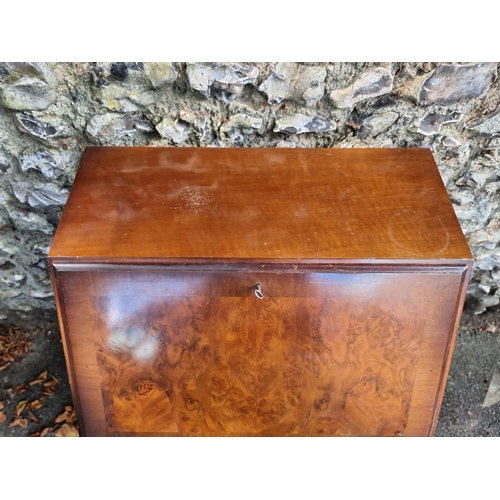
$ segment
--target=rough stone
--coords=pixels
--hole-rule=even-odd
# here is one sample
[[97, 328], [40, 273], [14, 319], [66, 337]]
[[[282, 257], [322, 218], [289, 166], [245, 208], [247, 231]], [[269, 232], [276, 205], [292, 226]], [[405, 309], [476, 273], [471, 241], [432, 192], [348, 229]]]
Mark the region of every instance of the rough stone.
[[422, 134], [428, 136], [434, 135], [439, 133], [441, 126], [448, 123], [458, 122], [462, 119], [462, 115], [459, 113], [452, 113], [444, 115], [444, 114], [431, 113], [422, 118], [418, 124], [417, 131]]
[[[497, 65], [489, 63], [462, 64], [424, 63], [305, 63], [104, 63], [0, 63], [0, 94], [16, 91], [20, 97], [40, 97], [32, 88], [39, 89], [45, 107], [55, 94], [59, 98], [46, 110], [21, 110], [12, 112], [0, 106], [0, 273], [14, 269], [27, 274], [26, 282], [21, 289], [10, 288], [0, 281], [0, 286], [17, 293], [3, 303], [4, 309], [53, 308], [45, 256], [84, 148], [90, 145], [195, 145], [211, 147], [428, 147], [432, 151], [462, 227], [478, 263], [473, 272], [472, 296], [482, 305], [500, 301], [500, 179], [498, 175], [500, 161], [499, 82], [490, 84], [496, 77]], [[461, 88], [463, 101], [446, 106], [447, 86], [452, 93]], [[439, 127], [453, 112], [469, 118]], [[419, 94], [424, 98], [440, 98], [424, 107], [418, 105]], [[67, 137], [57, 128], [61, 123], [69, 126], [72, 134]], [[482, 89], [481, 102], [466, 101]], [[166, 118], [163, 136], [155, 128]], [[328, 98], [332, 94], [344, 108], [340, 109]], [[422, 91], [425, 82], [433, 84]]]
[[93, 96], [94, 100], [104, 107], [112, 111], [129, 112], [137, 112], [159, 101], [160, 95], [154, 90], [154, 86], [146, 71], [146, 66], [142, 63], [97, 63], [93, 69], [94, 83]]
[[4, 174], [12, 168], [15, 162], [15, 160], [11, 155], [0, 149], [0, 173]]
[[161, 136], [176, 144], [179, 144], [183, 142], [188, 138], [190, 133], [189, 129], [183, 121], [177, 120], [172, 120], [171, 118], [165, 117], [161, 122], [156, 125], [157, 130]]
[[110, 110], [126, 112], [135, 112], [147, 107], [158, 102], [160, 96], [154, 91], [142, 91], [135, 88], [125, 87], [118, 85], [109, 85], [97, 90], [94, 94], [94, 99], [101, 105]]
[[47, 180], [52, 180], [58, 178], [61, 174], [61, 169], [57, 161], [52, 154], [45, 150], [41, 150], [34, 154], [25, 156], [22, 160], [21, 165], [21, 171], [26, 172], [30, 169], [40, 171]]
[[430, 76], [426, 79], [421, 88], [418, 98], [418, 104], [423, 105], [437, 104], [444, 105], [450, 105], [469, 100], [478, 97], [485, 92], [490, 85], [496, 80], [497, 72], [497, 63], [481, 63], [479, 64], [449, 65], [443, 65], [436, 68]]
[[177, 79], [177, 73], [175, 68], [171, 62], [144, 62], [144, 69], [145, 73], [148, 77], [152, 84], [155, 88], [159, 88], [163, 87], [167, 84], [172, 83]]
[[228, 103], [236, 100], [243, 90], [244, 86], [255, 81], [259, 74], [258, 69], [254, 66], [243, 64], [230, 64], [216, 63], [212, 64], [198, 63], [188, 63], [186, 72], [191, 88], [202, 93], [207, 97], [214, 97], [224, 102]]
[[312, 132], [321, 133], [336, 130], [336, 124], [329, 120], [316, 116], [310, 116], [300, 113], [288, 116], [276, 120], [274, 131], [277, 132], [284, 132], [290, 134], [299, 134]]
[[314, 106], [324, 96], [324, 85], [327, 74], [325, 66], [314, 66], [295, 63], [280, 63], [276, 64], [273, 72], [261, 85], [258, 89], [267, 95], [269, 104], [276, 104], [288, 99], [304, 104], [309, 107]]
[[0, 289], [0, 300], [3, 301], [12, 298], [17, 297], [22, 294], [22, 290], [10, 289], [3, 289], [5, 290]]
[[41, 187], [32, 191], [28, 198], [28, 204], [33, 207], [61, 206], [65, 204], [69, 195], [68, 191], [64, 189], [60, 189], [56, 184], [46, 184]]
[[330, 99], [336, 108], [352, 108], [357, 102], [386, 94], [392, 91], [394, 78], [390, 68], [386, 67], [381, 67], [364, 72], [351, 86], [341, 89], [335, 89], [330, 94]]
[[21, 180], [16, 182], [10, 183], [14, 194], [18, 201], [22, 203], [26, 203], [28, 196], [31, 191], [33, 187], [32, 182], [24, 180]]
[[53, 225], [49, 223], [49, 221], [40, 215], [33, 212], [15, 207], [8, 206], [7, 209], [9, 216], [15, 228], [21, 231], [26, 231], [30, 232], [39, 231], [48, 235], [52, 235], [55, 229]]
[[34, 77], [44, 81], [49, 84], [53, 85], [56, 82], [52, 71], [49, 65], [43, 62], [4, 62], [0, 64], [0, 81], [4, 81], [10, 83], [24, 76]]
[[399, 114], [393, 111], [371, 116], [362, 120], [360, 127], [357, 132], [358, 138], [365, 139], [371, 136], [375, 137], [388, 129], [398, 120]]
[[456, 148], [460, 146], [461, 145], [460, 141], [459, 141], [456, 139], [455, 138], [446, 136], [446, 137], [443, 138], [442, 142], [444, 146], [452, 148]]
[[229, 134], [232, 130], [237, 129], [244, 131], [249, 131], [258, 130], [262, 128], [263, 122], [262, 118], [250, 116], [244, 113], [239, 113], [234, 115], [226, 122], [222, 125], [220, 129], [222, 133]]
[[212, 130], [211, 123], [209, 118], [203, 114], [196, 113], [183, 109], [179, 114], [179, 118], [183, 121], [189, 123], [192, 127], [193, 131], [199, 138], [203, 142], [209, 140], [212, 134]]
[[10, 109], [19, 110], [43, 110], [49, 107], [55, 100], [55, 93], [47, 83], [37, 78], [29, 77], [22, 77], [13, 84], [0, 86], [0, 104]]
[[473, 130], [482, 134], [486, 134], [493, 135], [500, 134], [500, 107], [496, 111], [477, 120], [467, 125], [467, 128]]
[[21, 287], [26, 281], [26, 273], [15, 270], [11, 270], [7, 272], [0, 272], [0, 282], [5, 284], [10, 287], [17, 288]]
[[125, 139], [132, 139], [141, 134], [146, 134], [154, 131], [151, 123], [138, 114], [131, 115], [129, 114], [107, 113], [105, 114], [95, 115], [88, 121], [86, 129], [87, 135], [98, 144], [105, 144], [112, 143], [117, 141], [121, 144]]
[[56, 138], [62, 138], [70, 136], [72, 133], [71, 127], [66, 123], [56, 118], [50, 117], [44, 119], [44, 121], [29, 115], [18, 113], [16, 116], [16, 120], [22, 132], [26, 132], [40, 139], [49, 141]]

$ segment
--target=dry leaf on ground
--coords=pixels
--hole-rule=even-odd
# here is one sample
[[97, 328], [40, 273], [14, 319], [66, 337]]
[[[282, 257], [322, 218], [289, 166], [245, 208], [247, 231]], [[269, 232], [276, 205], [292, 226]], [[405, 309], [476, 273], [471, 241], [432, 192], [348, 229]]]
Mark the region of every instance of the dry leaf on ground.
[[40, 400], [35, 400], [30, 403], [29, 402], [29, 407], [33, 410], [35, 411], [41, 408], [42, 406], [42, 402], [41, 404]]
[[78, 437], [79, 435], [78, 429], [77, 429], [75, 425], [64, 423], [59, 428], [54, 431], [54, 435], [58, 437]]
[[29, 385], [27, 384], [23, 384], [16, 387], [15, 390], [17, 394], [20, 394], [28, 390], [29, 389]]
[[15, 410], [15, 415], [19, 417], [27, 405], [27, 401], [25, 400], [23, 400], [18, 403]]
[[41, 373], [38, 377], [29, 383], [30, 386], [38, 384], [46, 381], [48, 376], [48, 373], [46, 369], [45, 371]]
[[10, 428], [12, 427], [19, 426], [23, 428], [24, 429], [26, 429], [28, 425], [28, 420], [26, 419], [22, 419], [18, 417], [14, 419], [14, 420], [10, 422], [8, 427]]
[[0, 410], [4, 408], [4, 403], [0, 401]]
[[7, 418], [4, 412], [0, 411], [0, 423], [3, 423]]
[[498, 326], [491, 323], [488, 323], [485, 329], [485, 331], [489, 332], [494, 333], [498, 330]]
[[0, 330], [0, 371], [4, 370], [17, 358], [24, 355], [28, 352], [30, 345], [28, 338], [28, 334], [26, 332], [22, 331], [20, 327], [10, 327], [7, 329], [3, 327]]

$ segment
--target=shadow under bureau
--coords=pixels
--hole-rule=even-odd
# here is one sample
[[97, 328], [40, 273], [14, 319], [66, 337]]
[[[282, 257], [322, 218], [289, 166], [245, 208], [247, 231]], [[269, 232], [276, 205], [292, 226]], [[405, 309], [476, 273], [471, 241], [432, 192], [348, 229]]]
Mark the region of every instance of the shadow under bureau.
[[266, 149], [95, 147], [86, 149], [48, 256], [74, 402], [84, 436], [425, 436], [434, 434], [472, 264], [471, 255], [429, 149]]

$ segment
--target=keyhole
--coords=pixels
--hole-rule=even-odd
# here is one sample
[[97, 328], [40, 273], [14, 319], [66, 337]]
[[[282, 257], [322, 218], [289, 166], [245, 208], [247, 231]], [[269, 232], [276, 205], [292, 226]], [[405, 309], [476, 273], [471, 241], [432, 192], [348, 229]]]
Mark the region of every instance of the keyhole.
[[263, 294], [261, 290], [262, 287], [260, 282], [256, 283], [254, 292], [255, 296], [259, 299], [263, 299]]

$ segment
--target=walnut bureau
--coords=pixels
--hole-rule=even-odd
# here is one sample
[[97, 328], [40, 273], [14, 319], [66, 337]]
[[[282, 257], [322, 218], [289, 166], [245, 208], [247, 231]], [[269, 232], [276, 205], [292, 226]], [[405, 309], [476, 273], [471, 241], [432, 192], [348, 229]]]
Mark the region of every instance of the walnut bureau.
[[86, 149], [48, 256], [74, 402], [83, 436], [425, 436], [434, 434], [472, 264], [471, 255], [429, 149], [269, 149], [94, 147]]

